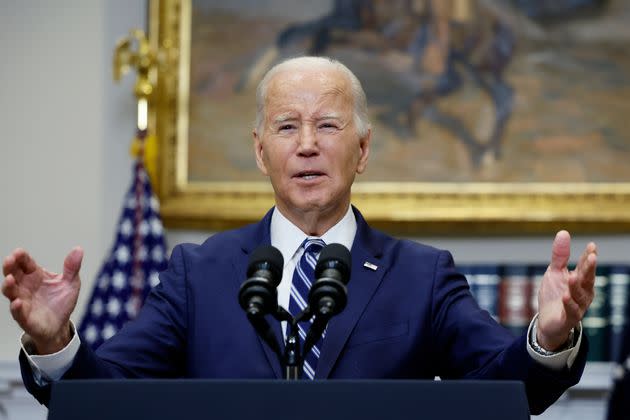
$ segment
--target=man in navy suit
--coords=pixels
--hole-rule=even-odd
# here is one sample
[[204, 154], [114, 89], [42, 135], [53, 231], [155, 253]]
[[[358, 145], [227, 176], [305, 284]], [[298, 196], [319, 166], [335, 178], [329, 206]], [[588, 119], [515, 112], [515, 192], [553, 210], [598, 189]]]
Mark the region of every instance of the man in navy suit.
[[[567, 232], [559, 232], [553, 243], [551, 261], [539, 292], [539, 311], [525, 336], [514, 338], [476, 305], [464, 277], [455, 271], [450, 253], [406, 240], [397, 240], [370, 228], [357, 209], [351, 206], [351, 188], [355, 175], [364, 171], [369, 157], [371, 133], [365, 95], [357, 78], [341, 63], [324, 58], [304, 57], [283, 62], [269, 71], [257, 89], [257, 122], [253, 133], [257, 165], [273, 186], [276, 204], [259, 223], [214, 235], [201, 245], [179, 245], [173, 250], [169, 266], [137, 317], [94, 353], [76, 333], [69, 319], [77, 300], [82, 249], [76, 248], [66, 257], [62, 274], [51, 273], [39, 266], [24, 250], [16, 250], [4, 260], [2, 293], [10, 300], [10, 312], [24, 331], [20, 358], [25, 385], [42, 403], [48, 402], [50, 383], [61, 378], [142, 378], [146, 377], [233, 378], [281, 378], [281, 368], [270, 348], [259, 339], [237, 303], [237, 295], [250, 253], [260, 245], [271, 244], [280, 250], [285, 260], [283, 279], [278, 289], [278, 303], [287, 308], [292, 293], [291, 280], [304, 250], [300, 246], [306, 237], [320, 238], [327, 243], [340, 243], [351, 249], [353, 264], [346, 310], [330, 321], [315, 371], [315, 378], [476, 378], [524, 380], [531, 411], [539, 414], [567, 388], [578, 382], [585, 364], [587, 345], [579, 323], [592, 300], [597, 247], [591, 243], [586, 248], [573, 272], [567, 269], [571, 242]], [[279, 339], [283, 331], [279, 324], [273, 326]]]

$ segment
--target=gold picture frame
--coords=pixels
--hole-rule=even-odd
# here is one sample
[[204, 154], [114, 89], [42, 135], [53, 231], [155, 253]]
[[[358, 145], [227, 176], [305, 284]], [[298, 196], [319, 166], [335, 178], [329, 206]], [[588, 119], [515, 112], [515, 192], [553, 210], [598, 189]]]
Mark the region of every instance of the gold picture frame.
[[[623, 182], [609, 183], [448, 182], [365, 182], [354, 184], [353, 201], [371, 224], [396, 234], [413, 235], [434, 235], [547, 233], [563, 227], [580, 233], [618, 233], [630, 231], [630, 183]], [[258, 220], [273, 204], [272, 188], [261, 176], [261, 182], [191, 182], [188, 177], [188, 106], [191, 28], [191, 0], [151, 0], [149, 10], [149, 34], [151, 46], [163, 56], [157, 72], [157, 86], [150, 105], [149, 129], [156, 133], [160, 142], [157, 189], [161, 202], [161, 212], [166, 226], [180, 228], [202, 228], [218, 231]]]

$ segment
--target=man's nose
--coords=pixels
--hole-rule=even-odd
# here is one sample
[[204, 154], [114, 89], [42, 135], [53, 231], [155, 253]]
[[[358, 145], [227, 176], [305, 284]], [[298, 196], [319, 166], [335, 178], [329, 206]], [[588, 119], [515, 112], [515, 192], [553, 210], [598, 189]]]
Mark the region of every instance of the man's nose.
[[304, 124], [300, 130], [298, 141], [298, 154], [305, 156], [310, 156], [318, 153], [318, 140], [314, 128]]

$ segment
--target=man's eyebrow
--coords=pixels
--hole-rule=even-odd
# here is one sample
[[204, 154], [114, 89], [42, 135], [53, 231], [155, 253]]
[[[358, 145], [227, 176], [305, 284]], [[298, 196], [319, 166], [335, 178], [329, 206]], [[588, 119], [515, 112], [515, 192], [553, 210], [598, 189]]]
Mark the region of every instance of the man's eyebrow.
[[273, 121], [274, 124], [279, 124], [288, 121], [296, 120], [297, 119], [293, 113], [284, 113], [275, 117]]
[[341, 120], [342, 118], [340, 114], [332, 112], [333, 113], [328, 113], [317, 116], [315, 119], [318, 121], [329, 119]]

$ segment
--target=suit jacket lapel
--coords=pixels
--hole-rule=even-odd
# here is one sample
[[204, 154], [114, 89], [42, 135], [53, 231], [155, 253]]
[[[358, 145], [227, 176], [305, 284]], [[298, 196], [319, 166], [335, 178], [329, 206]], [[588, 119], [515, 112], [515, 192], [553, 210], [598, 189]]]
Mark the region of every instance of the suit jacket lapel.
[[[270, 223], [273, 210], [272, 208], [260, 222], [248, 227], [249, 231], [245, 232], [241, 245], [242, 253], [236, 256], [234, 260], [235, 279], [240, 287], [246, 276], [246, 270], [250, 255], [258, 246], [270, 244]], [[268, 345], [256, 334], [267, 359], [276, 377], [280, 379], [283, 378], [281, 366], [278, 357]], [[282, 350], [284, 346], [283, 336], [280, 323], [271, 316], [267, 316], [266, 319], [271, 326]]]
[[[329, 322], [315, 374], [315, 379], [327, 378], [339, 357], [348, 338], [388, 269], [389, 262], [383, 258], [383, 241], [386, 237], [371, 230], [359, 212], [353, 207], [357, 221], [357, 231], [351, 252], [352, 260], [352, 266], [351, 279], [348, 284], [348, 303], [344, 311]], [[364, 267], [364, 262], [369, 262], [377, 266], [376, 270]]]

